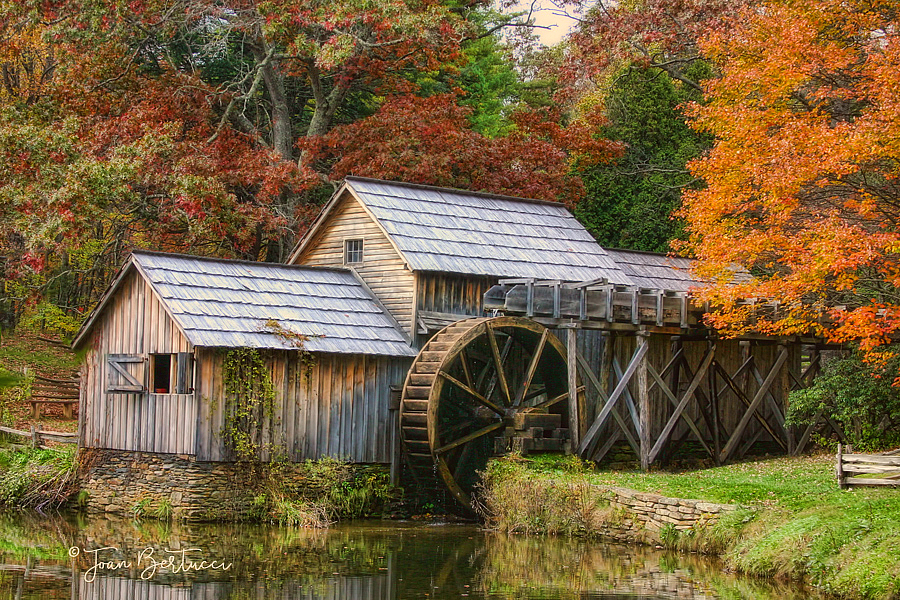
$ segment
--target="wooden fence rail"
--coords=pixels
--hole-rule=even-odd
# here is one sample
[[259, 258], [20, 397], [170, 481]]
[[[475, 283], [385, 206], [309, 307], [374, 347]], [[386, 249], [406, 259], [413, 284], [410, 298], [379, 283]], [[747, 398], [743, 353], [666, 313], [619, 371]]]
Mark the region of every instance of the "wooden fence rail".
[[32, 426], [30, 431], [24, 431], [6, 427], [0, 426], [0, 433], [31, 439], [31, 445], [33, 448], [46, 447], [43, 442], [50, 441], [66, 444], [77, 444], [78, 433], [48, 431], [44, 431], [38, 426]]
[[[853, 454], [850, 445], [846, 449], [849, 453], [844, 453], [844, 448], [839, 443], [837, 454], [836, 469], [839, 486], [843, 488], [854, 486], [900, 486], [900, 456], [897, 452], [878, 455], [860, 454]], [[871, 477], [871, 475], [879, 475], [882, 477]]]

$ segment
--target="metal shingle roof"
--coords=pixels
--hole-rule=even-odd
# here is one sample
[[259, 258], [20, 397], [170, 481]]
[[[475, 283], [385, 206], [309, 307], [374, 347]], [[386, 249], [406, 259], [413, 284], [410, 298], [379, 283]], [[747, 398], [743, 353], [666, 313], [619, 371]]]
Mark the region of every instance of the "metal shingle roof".
[[415, 356], [404, 335], [350, 271], [212, 259], [136, 251], [132, 258], [147, 278], [195, 346], [218, 347], [291, 348], [290, 342], [275, 334], [265, 331], [265, 322], [272, 318], [289, 331], [311, 336], [304, 347], [313, 352]]
[[375, 180], [347, 177], [347, 184], [379, 222], [413, 270], [574, 281], [607, 278], [611, 283], [632, 284], [631, 280], [562, 204]]
[[629, 276], [636, 286], [646, 288], [688, 292], [692, 288], [704, 287], [707, 283], [692, 274], [691, 270], [694, 260], [689, 258], [671, 256], [663, 254], [619, 249], [606, 249], [607, 253], [622, 269]]

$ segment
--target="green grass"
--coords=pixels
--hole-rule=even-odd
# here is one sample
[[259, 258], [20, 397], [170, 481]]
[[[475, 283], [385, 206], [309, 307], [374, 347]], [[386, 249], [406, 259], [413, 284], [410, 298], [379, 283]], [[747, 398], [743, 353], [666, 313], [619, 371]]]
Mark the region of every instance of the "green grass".
[[[709, 469], [673, 472], [655, 471], [645, 473], [638, 471], [581, 471], [592, 484], [624, 487], [673, 497], [699, 499], [721, 503], [737, 503], [753, 507], [780, 508], [794, 511], [818, 505], [824, 502], [835, 505], [863, 505], [872, 501], [883, 502], [887, 499], [895, 510], [900, 508], [900, 491], [888, 489], [840, 490], [836, 483], [833, 456], [820, 455], [809, 457], [787, 457], [740, 463]], [[530, 468], [559, 476], [573, 471], [573, 459], [548, 455], [536, 457]]]
[[74, 447], [63, 447], [59, 449], [13, 449], [0, 447], [0, 505], [19, 507], [57, 507], [67, 502], [77, 490], [76, 475], [77, 466], [75, 457], [76, 451]]
[[488, 471], [498, 489], [503, 479], [527, 481], [539, 487], [584, 484], [625, 487], [666, 496], [745, 505], [751, 509], [738, 513], [696, 539], [673, 540], [671, 545], [694, 550], [712, 549], [722, 554], [730, 568], [758, 576], [802, 578], [842, 598], [886, 599], [900, 597], [900, 489], [877, 488], [839, 489], [833, 471], [833, 456], [768, 459], [694, 471], [664, 472], [604, 471], [594, 470], [570, 457], [544, 456], [526, 460], [498, 461]]

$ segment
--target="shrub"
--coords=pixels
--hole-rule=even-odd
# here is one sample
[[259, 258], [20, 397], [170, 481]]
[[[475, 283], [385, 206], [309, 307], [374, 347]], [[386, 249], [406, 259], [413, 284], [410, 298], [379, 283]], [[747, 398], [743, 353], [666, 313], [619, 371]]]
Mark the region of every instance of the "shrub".
[[787, 420], [790, 425], [810, 425], [820, 412], [841, 424], [849, 443], [862, 451], [873, 451], [900, 445], [900, 388], [894, 385], [900, 366], [900, 347], [886, 354], [891, 356], [879, 364], [866, 363], [858, 351], [848, 356], [826, 362], [821, 373], [809, 388], [791, 392]]

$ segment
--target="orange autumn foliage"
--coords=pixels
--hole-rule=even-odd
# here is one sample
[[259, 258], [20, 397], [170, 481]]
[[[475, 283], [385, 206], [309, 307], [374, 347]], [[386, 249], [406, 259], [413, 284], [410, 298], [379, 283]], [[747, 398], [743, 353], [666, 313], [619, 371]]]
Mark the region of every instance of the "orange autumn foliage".
[[[682, 214], [689, 222], [690, 239], [684, 246], [701, 260], [700, 274], [718, 282], [702, 298], [722, 307], [710, 317], [710, 323], [732, 334], [752, 329], [773, 334], [817, 333], [837, 341], [858, 340], [867, 351], [882, 345], [900, 330], [900, 46], [900, 19], [896, 2], [880, 0], [781, 0], [743, 9], [727, 27], [708, 32], [701, 44], [702, 53], [718, 67], [721, 76], [706, 83], [707, 103], [689, 108], [696, 126], [715, 135], [716, 143], [709, 155], [690, 164], [691, 172], [707, 181], [706, 189], [685, 192]], [[751, 315], [751, 310], [736, 301], [753, 297], [779, 303], [777, 312]], [[735, 264], [748, 268], [754, 278], [738, 285], [728, 284]]]

